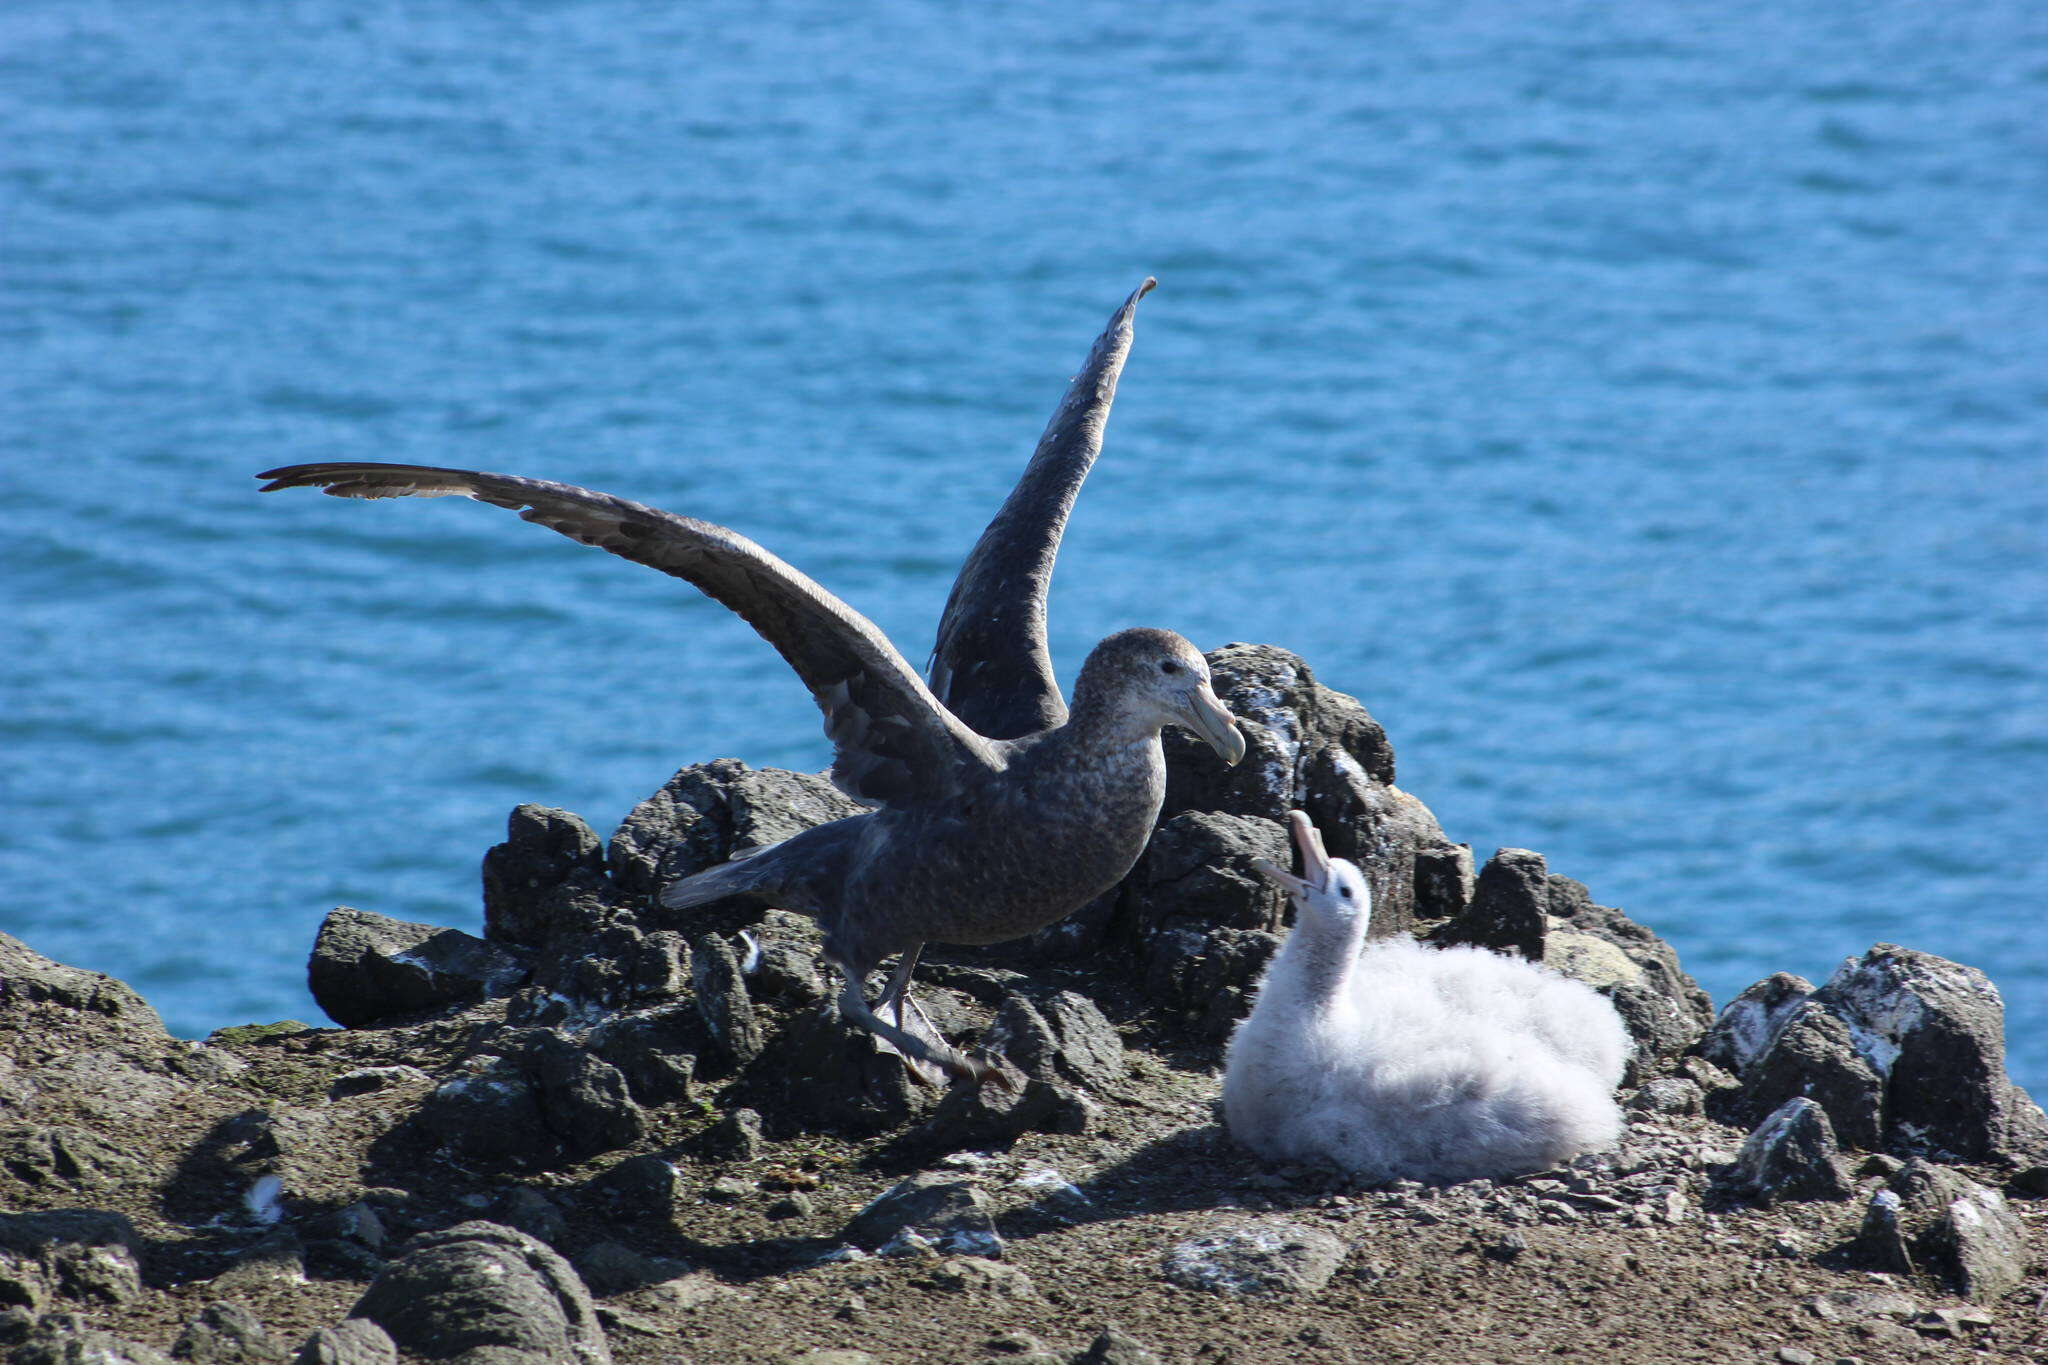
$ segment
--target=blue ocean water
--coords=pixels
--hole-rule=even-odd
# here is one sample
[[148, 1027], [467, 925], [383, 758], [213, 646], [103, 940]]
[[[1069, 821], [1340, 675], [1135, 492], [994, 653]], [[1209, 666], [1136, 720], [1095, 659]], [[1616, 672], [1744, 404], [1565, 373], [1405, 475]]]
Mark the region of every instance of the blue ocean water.
[[315, 1012], [302, 971], [318, 920], [335, 903], [475, 928], [478, 860], [518, 801], [568, 806], [605, 830], [680, 764], [718, 756], [817, 769], [828, 752], [806, 694], [747, 628], [685, 587], [464, 502], [364, 505], [254, 491], [253, 471], [292, 461], [396, 458], [576, 481], [736, 526], [840, 591], [921, 661], [954, 568], [1007, 488], [1092, 335], [1131, 286], [1155, 273], [1102, 461], [1071, 524], [1052, 601], [1055, 655], [1067, 678], [1092, 640], [1129, 623], [1292, 647], [1388, 726], [1406, 785], [1479, 852], [1526, 845], [1669, 937], [1718, 1000], [1777, 968], [1813, 976], [1883, 940], [1981, 965], [2005, 993], [2015, 1077], [2048, 1091], [2048, 695], [2048, 475], [2048, 12], [2030, 0], [1625, 6], [1461, 0], [1427, 6], [810, 4], [9, 1], [0, 19], [0, 783], [0, 926], [55, 957], [129, 979], [182, 1031]]

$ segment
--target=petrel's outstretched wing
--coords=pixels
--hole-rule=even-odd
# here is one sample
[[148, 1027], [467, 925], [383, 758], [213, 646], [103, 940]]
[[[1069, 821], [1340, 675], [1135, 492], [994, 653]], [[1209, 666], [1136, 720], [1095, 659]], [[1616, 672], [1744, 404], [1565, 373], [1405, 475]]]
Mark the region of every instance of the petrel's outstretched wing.
[[962, 566], [942, 615], [927, 671], [933, 692], [961, 721], [988, 738], [1011, 739], [1062, 724], [1068, 714], [1053, 672], [1046, 635], [1046, 595], [1067, 518], [1077, 494], [1101, 448], [1104, 427], [1131, 342], [1136, 304], [1157, 282], [1149, 277], [1121, 306], [1097, 341], [1042, 435], [1025, 472]]
[[457, 495], [515, 510], [525, 519], [582, 542], [686, 580], [742, 617], [792, 665], [824, 712], [826, 733], [835, 745], [833, 782], [857, 798], [886, 803], [943, 798], [959, 790], [963, 777], [1000, 766], [992, 746], [945, 709], [879, 629], [813, 580], [748, 539], [726, 528], [575, 486], [505, 475], [409, 465], [338, 463], [295, 466], [264, 472], [267, 490], [315, 486], [334, 496], [365, 498]]

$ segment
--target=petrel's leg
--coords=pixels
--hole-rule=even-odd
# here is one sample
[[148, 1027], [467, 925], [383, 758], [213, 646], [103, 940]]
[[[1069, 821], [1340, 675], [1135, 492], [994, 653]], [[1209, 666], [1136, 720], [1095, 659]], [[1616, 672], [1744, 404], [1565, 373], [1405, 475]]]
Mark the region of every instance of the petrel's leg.
[[[930, 1020], [909, 990], [909, 984], [924, 945], [918, 943], [902, 954], [874, 1008], [877, 1013], [886, 1017], [892, 1016], [896, 1026], [941, 1048], [947, 1046], [944, 1036]], [[937, 1068], [906, 1056], [913, 1074], [931, 1084], [938, 1085], [944, 1073]]]
[[[894, 1012], [898, 1026], [907, 1026], [904, 1013], [906, 1003], [923, 1019], [922, 1011], [916, 1007], [909, 995], [908, 988], [911, 976], [920, 957], [923, 946], [920, 942], [899, 956], [898, 963], [875, 1006], [878, 1012]], [[929, 1021], [924, 1020], [926, 1027], [930, 1028]]]
[[861, 989], [866, 973], [857, 969], [857, 965], [835, 958], [834, 962], [844, 974], [845, 982], [839, 997], [839, 1007], [844, 1018], [885, 1040], [909, 1061], [937, 1067], [957, 1079], [978, 1083], [1001, 1074], [986, 1064], [968, 1058], [943, 1043], [933, 1043], [881, 1018], [869, 1006]]

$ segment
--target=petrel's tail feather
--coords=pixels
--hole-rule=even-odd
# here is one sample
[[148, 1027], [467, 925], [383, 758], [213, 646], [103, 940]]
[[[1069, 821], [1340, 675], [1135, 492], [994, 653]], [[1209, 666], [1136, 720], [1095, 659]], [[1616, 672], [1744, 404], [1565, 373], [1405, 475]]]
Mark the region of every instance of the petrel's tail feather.
[[757, 859], [749, 857], [733, 860], [687, 876], [671, 884], [660, 893], [660, 903], [671, 909], [688, 909], [730, 896], [764, 890], [767, 867]]

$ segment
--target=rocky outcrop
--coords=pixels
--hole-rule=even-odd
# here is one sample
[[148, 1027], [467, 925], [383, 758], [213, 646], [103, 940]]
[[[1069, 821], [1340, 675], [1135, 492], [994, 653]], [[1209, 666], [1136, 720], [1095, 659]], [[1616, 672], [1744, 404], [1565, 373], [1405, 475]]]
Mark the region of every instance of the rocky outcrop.
[[1469, 904], [1431, 936], [1433, 941], [1446, 945], [1468, 944], [1534, 961], [1543, 961], [1550, 902], [1547, 866], [1542, 855], [1526, 849], [1502, 848], [1488, 861], [1478, 874]]
[[2001, 1194], [1958, 1173], [1916, 1158], [1893, 1176], [1887, 1186], [1871, 1197], [1855, 1249], [1864, 1261], [1876, 1268], [1902, 1274], [1929, 1273], [1947, 1282], [1958, 1294], [1983, 1303], [1995, 1300], [2019, 1285], [2030, 1261], [2023, 1228]]
[[[1058, 1345], [998, 1332], [1015, 1359], [1145, 1359], [1148, 1350], [1101, 1326], [1156, 1273], [1158, 1294], [1227, 1294], [1232, 1319], [1293, 1349], [1368, 1354], [1389, 1342], [1341, 1336], [1385, 1278], [1423, 1334], [1462, 1331], [1557, 1284], [1637, 1326], [1646, 1295], [1669, 1293], [1688, 1326], [1666, 1353], [1697, 1352], [1700, 1286], [1757, 1287], [1756, 1255], [1805, 1259], [1801, 1275], [1837, 1285], [1803, 1307], [1725, 1296], [1751, 1339], [1795, 1309], [1818, 1359], [1966, 1336], [1992, 1355], [2030, 1350], [2003, 1295], [2040, 1261], [2039, 1242], [1993, 1187], [2028, 1196], [2038, 1166], [1950, 1167], [1967, 1125], [1918, 1163], [1840, 1157], [1831, 1105], [1894, 1143], [1897, 1070], [1936, 1039], [1982, 1061], [1985, 1023], [1927, 984], [1970, 980], [1950, 963], [1873, 955], [1886, 989], [1818, 993], [1791, 979], [1752, 993], [1685, 1057], [1670, 1048], [1698, 1032], [1698, 1000], [1667, 945], [1528, 855], [1511, 887], [1526, 926], [1541, 897], [1543, 961], [1645, 1008], [1636, 1021], [1644, 1063], [1620, 1147], [1518, 1180], [1364, 1191], [1326, 1172], [1265, 1165], [1232, 1146], [1213, 1120], [1215, 1047], [1283, 922], [1245, 862], [1277, 851], [1279, 825], [1256, 813], [1185, 811], [1147, 856], [1155, 873], [1116, 892], [1097, 954], [1021, 972], [1002, 954], [932, 954], [917, 997], [947, 1035], [1003, 1054], [1014, 1089], [928, 1087], [871, 1035], [843, 1028], [819, 977], [815, 924], [753, 907], [717, 907], [707, 921], [650, 929], [565, 818], [527, 815], [494, 891], [534, 975], [512, 995], [446, 1004], [354, 1029], [258, 1028], [223, 1031], [209, 1046], [172, 1040], [126, 988], [0, 944], [0, 1194], [28, 1212], [0, 1219], [0, 1360], [282, 1359], [384, 1365], [406, 1358], [475, 1361], [741, 1357], [763, 1340], [793, 1359], [819, 1330], [871, 1345], [907, 1313], [946, 1328], [963, 1359], [990, 1343], [988, 1313], [1029, 1312]], [[2009, 1147], [2025, 1113], [1988, 1064], [1952, 1104]], [[1915, 1277], [1904, 1309], [1868, 1316], [1862, 1267]], [[1860, 1184], [1862, 1231], [1848, 1246], [1824, 1244], [1847, 1211], [1814, 1207]], [[1455, 857], [1434, 864], [1457, 908], [1424, 924], [1475, 923]], [[1702, 1115], [1777, 1097], [1746, 1139]], [[1037, 1285], [998, 1258], [1027, 1244], [1040, 1277]], [[1205, 937], [1179, 959], [1158, 946], [1184, 930]], [[1166, 1236], [1133, 1244], [1130, 1219], [1157, 1219]], [[1976, 1297], [1982, 1309], [1941, 1304], [1947, 1290]]]
[[172, 1358], [158, 1350], [93, 1327], [88, 1319], [77, 1314], [59, 1313], [40, 1316], [13, 1342], [0, 1335], [0, 1344], [11, 1345], [6, 1358], [9, 1365], [172, 1365]]
[[1326, 1285], [1346, 1255], [1346, 1244], [1326, 1230], [1289, 1222], [1278, 1221], [1228, 1229], [1177, 1243], [1163, 1256], [1162, 1277], [1185, 1288], [1226, 1295], [1257, 1296], [1310, 1294]]
[[491, 1039], [494, 1052], [470, 1059], [464, 1072], [438, 1086], [424, 1101], [417, 1116], [420, 1127], [444, 1145], [471, 1160], [496, 1161], [513, 1167], [543, 1168], [631, 1145], [645, 1132], [646, 1120], [622, 1073], [568, 1035], [553, 1029], [511, 1030]]
[[570, 908], [579, 897], [601, 897], [607, 891], [604, 844], [579, 816], [557, 809], [528, 804], [516, 807], [508, 818], [507, 840], [487, 851], [482, 862], [483, 903], [486, 937], [497, 943], [533, 949], [543, 948], [567, 926], [580, 922], [584, 915]]
[[1226, 771], [1208, 750], [1169, 733], [1169, 791], [1158, 830], [1125, 883], [1031, 940], [996, 947], [983, 967], [928, 957], [917, 996], [941, 1031], [1010, 1055], [1023, 1083], [1012, 1095], [951, 1098], [908, 1072], [892, 1048], [841, 1025], [821, 960], [819, 927], [802, 915], [738, 902], [668, 913], [651, 899], [667, 880], [863, 809], [818, 777], [719, 760], [683, 769], [630, 814], [607, 844], [571, 813], [522, 805], [483, 862], [487, 941], [347, 910], [331, 917], [313, 957], [318, 998], [340, 1021], [361, 1027], [460, 1011], [510, 990], [502, 1028], [487, 1029], [419, 1107], [419, 1127], [448, 1151], [518, 1169], [541, 1169], [633, 1142], [649, 1109], [692, 1102], [725, 1086], [777, 1135], [822, 1128], [857, 1136], [915, 1125], [919, 1145], [950, 1131], [1001, 1144], [1034, 1126], [1086, 1127], [1093, 1099], [1115, 1091], [1121, 1044], [1085, 988], [1060, 998], [1012, 990], [1014, 968], [1112, 969], [1100, 981], [1130, 981], [1163, 1025], [1210, 1046], [1229, 1037], [1286, 928], [1286, 900], [1251, 868], [1254, 858], [1287, 861], [1286, 811], [1309, 809], [1332, 852], [1359, 861], [1375, 885], [1375, 935], [1435, 924], [1437, 938], [1519, 951], [1588, 981], [1612, 998], [1638, 1041], [1630, 1082], [1653, 1075], [1692, 1042], [1707, 1015], [1703, 998], [1662, 942], [1527, 851], [1503, 850], [1475, 880], [1468, 848], [1448, 842], [1425, 807], [1393, 786], [1393, 753], [1382, 730], [1358, 702], [1322, 687], [1299, 657], [1265, 646], [1231, 645], [1210, 656], [1218, 692], [1247, 723], [1248, 761]]
[[1848, 1028], [1815, 1001], [1802, 1001], [1788, 1011], [1768, 1043], [1742, 1074], [1742, 1088], [1717, 1097], [1716, 1114], [1737, 1123], [1756, 1122], [1796, 1096], [1809, 1098], [1827, 1115], [1833, 1132], [1847, 1145], [1864, 1150], [1877, 1150], [1882, 1134], [1883, 1083], [1854, 1047]]
[[[1249, 750], [1240, 765], [1230, 769], [1191, 737], [1170, 729], [1166, 735], [1169, 775], [1162, 821], [1188, 811], [1220, 812], [1283, 824], [1289, 809], [1305, 809], [1322, 831], [1329, 853], [1359, 863], [1374, 893], [1376, 933], [1404, 932], [1419, 919], [1441, 918], [1463, 908], [1440, 899], [1454, 887], [1434, 870], [1454, 848], [1425, 806], [1395, 786], [1395, 757], [1383, 729], [1356, 699], [1323, 687], [1300, 657], [1269, 645], [1230, 644], [1207, 655], [1217, 696], [1244, 724]], [[1418, 883], [1417, 854], [1431, 858], [1432, 874]], [[1429, 895], [1418, 902], [1419, 884]]]
[[210, 1303], [185, 1325], [170, 1352], [174, 1359], [198, 1365], [281, 1365], [291, 1354], [246, 1307], [232, 1302]]
[[40, 1018], [62, 1019], [69, 1034], [103, 1043], [161, 1043], [169, 1040], [158, 1014], [131, 988], [110, 976], [71, 967], [41, 956], [19, 940], [0, 931], [0, 1031], [21, 1032], [34, 1030]]
[[302, 1346], [294, 1358], [294, 1365], [398, 1365], [399, 1359], [397, 1347], [381, 1327], [367, 1319], [350, 1318], [334, 1326], [317, 1329]]
[[1723, 1177], [1722, 1188], [1737, 1197], [1768, 1204], [1786, 1200], [1832, 1200], [1849, 1198], [1852, 1188], [1839, 1167], [1839, 1148], [1824, 1108], [1804, 1097], [1790, 1099], [1770, 1114], [1746, 1138], [1734, 1164]]
[[2000, 1158], [2015, 1162], [2048, 1158], [2048, 1117], [2004, 1073], [2004, 1006], [1995, 987], [1981, 971], [1927, 953], [1880, 943], [1862, 957], [1846, 961], [1810, 999], [1844, 1022], [1857, 1051], [1883, 1081], [1884, 1141], [1895, 1150], [1940, 1154], [1966, 1161]]
[[1697, 1050], [1703, 1058], [1736, 1075], [1744, 1073], [1760, 1058], [1791, 1014], [1814, 991], [1810, 981], [1788, 973], [1776, 973], [1749, 987], [1726, 1005], [1700, 1040]]
[[1860, 958], [1848, 959], [1818, 991], [1800, 978], [1779, 974], [1753, 985], [1729, 1004], [1699, 1045], [1702, 1055], [1733, 1070], [1740, 1084], [1711, 1096], [1708, 1112], [1729, 1122], [1754, 1123], [1795, 1095], [1810, 1098], [1826, 1112], [1835, 1133], [1846, 1146], [1957, 1161], [1996, 1160], [2015, 1167], [2038, 1163], [2048, 1151], [2048, 1118], [2004, 1075], [2003, 1002], [1982, 972], [1924, 953], [1880, 943]]
[[1190, 810], [1164, 819], [1134, 871], [1121, 888], [1123, 946], [1136, 956], [1148, 995], [1212, 1038], [1223, 1038], [1249, 1010], [1251, 986], [1281, 942], [1286, 899], [1251, 868], [1253, 858], [1265, 858], [1285, 866], [1291, 855], [1284, 826], [1270, 817]]
[[976, 1181], [959, 1176], [928, 1171], [904, 1180], [867, 1205], [847, 1225], [843, 1233], [845, 1241], [886, 1255], [927, 1246], [945, 1254], [992, 1258], [1002, 1254], [1002, 1242], [995, 1230], [988, 1199]]
[[131, 1222], [123, 1215], [86, 1210], [54, 1210], [40, 1213], [0, 1214], [0, 1302], [37, 1310], [59, 1304], [106, 1307], [125, 1303], [143, 1292], [136, 1254], [140, 1243]]
[[590, 1295], [572, 1267], [546, 1245], [514, 1229], [487, 1222], [468, 1222], [417, 1237], [399, 1259], [375, 1279], [350, 1314], [376, 1323], [404, 1353], [429, 1360], [474, 1361], [478, 1365], [563, 1365], [610, 1365], [611, 1354]]
[[343, 1027], [359, 1027], [507, 993], [527, 975], [523, 963], [499, 947], [458, 930], [398, 920], [348, 907], [337, 907], [324, 920], [308, 967], [308, 983], [316, 1003]]
[[867, 809], [818, 776], [775, 769], [753, 769], [735, 759], [721, 759], [681, 769], [657, 792], [634, 807], [609, 841], [608, 862], [618, 890], [631, 897], [651, 898], [669, 881], [724, 861], [741, 852], [778, 842], [814, 826]]

